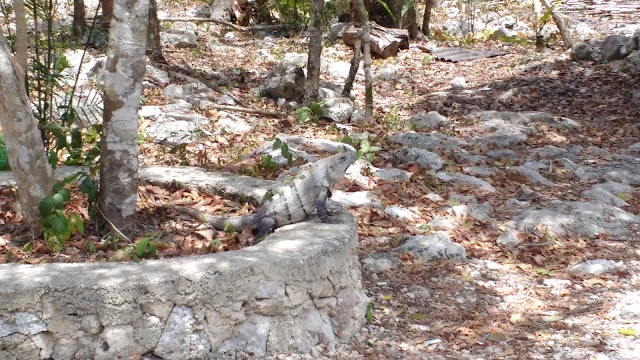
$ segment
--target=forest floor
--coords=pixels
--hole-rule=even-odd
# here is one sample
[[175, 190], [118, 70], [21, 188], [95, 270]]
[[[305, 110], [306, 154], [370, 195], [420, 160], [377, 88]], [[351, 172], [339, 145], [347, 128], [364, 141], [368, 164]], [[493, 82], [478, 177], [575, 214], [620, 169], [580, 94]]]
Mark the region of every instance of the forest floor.
[[[528, 248], [515, 255], [494, 243], [501, 230], [498, 226], [472, 221], [454, 231], [453, 239], [466, 248], [467, 256], [475, 261], [426, 263], [410, 256], [400, 256], [401, 267], [375, 274], [363, 269], [363, 284], [373, 304], [373, 317], [351, 344], [335, 349], [326, 349], [318, 356], [337, 359], [553, 359], [632, 359], [640, 348], [638, 336], [619, 331], [637, 325], [613, 321], [610, 314], [621, 291], [640, 291], [639, 265], [640, 245], [636, 242], [595, 241], [576, 237], [563, 238], [561, 248], [552, 244]], [[455, 130], [465, 124], [464, 116], [479, 110], [515, 111], [542, 111], [579, 121], [579, 129], [546, 129], [530, 136], [527, 142], [511, 149], [519, 153], [543, 145], [598, 147], [615, 151], [640, 141], [640, 84], [640, 75], [617, 70], [614, 64], [571, 63], [569, 52], [561, 49], [559, 42], [538, 53], [529, 45], [522, 46], [495, 42], [481, 43], [479, 47], [504, 50], [508, 55], [471, 61], [452, 63], [431, 60], [421, 49], [413, 47], [392, 58], [374, 60], [374, 71], [391, 67], [400, 69], [395, 80], [375, 83], [374, 113], [377, 123], [367, 126], [347, 126], [352, 133], [366, 132], [376, 136], [372, 144], [381, 148], [372, 163], [381, 168], [396, 166], [390, 154], [401, 145], [386, 142], [389, 135], [406, 129], [406, 120], [413, 114], [435, 110], [449, 119], [451, 135], [468, 136]], [[209, 166], [237, 172], [259, 163], [259, 159], [238, 160], [238, 154], [247, 154], [278, 134], [337, 139], [336, 128], [323, 121], [301, 123], [293, 113], [284, 118], [252, 117], [253, 128], [248, 134], [215, 134], [176, 150], [149, 143], [141, 144], [140, 157], [141, 164]], [[200, 36], [198, 51], [168, 49], [165, 54], [170, 63], [180, 65], [183, 58], [195, 69], [220, 71], [236, 84], [231, 92], [255, 109], [277, 110], [275, 102], [251, 94], [249, 90], [262, 84], [276, 63], [258, 60], [257, 34], [237, 33], [224, 54], [207, 51], [206, 42], [221, 42], [226, 32], [213, 25], [206, 36]], [[21, 223], [11, 206], [15, 201], [15, 189], [0, 189], [4, 233], [0, 241], [0, 262], [16, 261], [25, 263], [124, 260], [130, 259], [126, 252], [110, 249], [98, 236], [75, 236], [60, 255], [51, 254], [42, 243], [34, 242], [30, 253], [12, 243], [11, 225]], [[358, 221], [361, 258], [397, 247], [396, 235], [421, 233], [418, 227], [432, 219], [438, 210], [421, 204], [421, 218], [408, 223], [396, 220], [374, 208], [351, 208]], [[194, 221], [179, 219], [170, 224], [172, 240], [158, 249], [158, 258], [234, 250], [248, 239], [222, 234], [214, 247]], [[465, 190], [438, 183], [424, 184], [430, 172], [410, 166], [398, 166], [415, 173], [409, 183], [374, 186], [370, 189], [386, 204], [416, 204], [409, 200], [416, 194], [434, 191], [446, 199], [449, 192]], [[583, 279], [567, 271], [569, 265], [583, 259], [604, 258], [627, 263], [626, 270]], [[227, 209], [237, 204], [188, 190], [178, 193], [147, 186], [140, 189], [140, 199], [171, 200], [186, 198]], [[482, 200], [494, 202], [497, 209], [505, 198], [514, 197], [521, 181], [502, 173], [489, 180], [499, 192]], [[271, 53], [280, 57], [293, 52], [306, 53], [306, 38], [299, 36], [277, 38]], [[558, 188], [536, 189], [546, 198], [563, 198], [570, 192], [579, 193], [579, 185], [568, 177]], [[324, 47], [323, 55], [332, 60], [350, 62], [352, 50], [338, 41]], [[140, 218], [146, 229], [167, 224], [167, 214], [150, 214], [142, 204]], [[543, 268], [553, 273], [553, 279], [569, 280], [575, 286], [553, 292], [543, 281], [551, 276], [535, 269]], [[145, 105], [164, 105], [170, 102], [158, 89], [144, 92]], [[456, 76], [463, 76], [472, 92], [453, 92], [450, 83]], [[83, 197], [78, 197], [69, 207], [87, 216]], [[529, 92], [514, 92], [506, 99], [500, 95], [530, 84], [533, 78], [536, 86]], [[364, 97], [361, 84], [355, 92], [355, 103], [363, 109]], [[640, 211], [640, 198], [630, 199], [632, 213]], [[462, 165], [450, 162], [447, 170], [461, 172]], [[204, 114], [215, 123], [219, 113], [211, 110]], [[609, 34], [607, 29], [600, 29], [600, 39]], [[486, 268], [495, 270], [488, 277]], [[355, 186], [342, 184], [344, 190]], [[246, 206], [240, 213], [252, 210]], [[275, 358], [297, 358], [283, 355]]]

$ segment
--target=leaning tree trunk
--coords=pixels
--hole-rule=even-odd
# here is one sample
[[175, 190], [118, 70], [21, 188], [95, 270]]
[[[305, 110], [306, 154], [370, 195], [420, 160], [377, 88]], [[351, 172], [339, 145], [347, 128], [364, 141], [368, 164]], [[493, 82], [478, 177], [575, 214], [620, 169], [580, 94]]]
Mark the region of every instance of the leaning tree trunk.
[[324, 4], [324, 0], [312, 0], [312, 4], [309, 37], [309, 50], [307, 68], [307, 77], [305, 87], [305, 91], [304, 102], [307, 103], [313, 102], [318, 100], [319, 92], [319, 80], [321, 60], [322, 44], [322, 16]]
[[23, 78], [27, 75], [28, 55], [27, 53], [28, 49], [26, 15], [24, 0], [14, 0], [14, 9], [16, 20], [16, 55], [15, 59], [22, 69], [21, 70], [21, 74]]
[[84, 0], [74, 0], [74, 9], [72, 26], [72, 30], [73, 36], [77, 43], [82, 43], [83, 39], [86, 29], [86, 20], [85, 7]]
[[352, 89], [353, 83], [357, 74], [357, 73], [361, 59], [362, 39], [362, 30], [358, 30], [358, 37], [355, 42], [354, 47], [354, 54], [350, 64], [350, 69], [341, 94], [344, 97], [349, 97]]
[[148, 0], [115, 0], [114, 13], [110, 26], [109, 49], [107, 56], [106, 69], [104, 80], [104, 117], [101, 141], [101, 161], [99, 207], [102, 214], [114, 231], [130, 236], [134, 229], [137, 198], [138, 170], [138, 151], [137, 146], [138, 112], [143, 79], [145, 72], [145, 51], [149, 5]]
[[370, 35], [368, 14], [363, 0], [357, 0], [357, 8], [359, 17], [361, 20], [363, 53], [364, 61], [365, 85], [365, 112], [364, 121], [367, 125], [373, 122], [373, 83], [371, 69]]
[[558, 12], [554, 10], [553, 6], [550, 4], [548, 0], [541, 0], [542, 4], [550, 11], [553, 19], [557, 26], [559, 30], [564, 43], [565, 43], [565, 48], [569, 48], [573, 47], [573, 42], [569, 33], [561, 17]]
[[11, 50], [4, 36], [0, 30], [0, 121], [3, 131], [8, 154], [8, 159], [18, 186], [20, 204], [22, 213], [33, 234], [40, 234], [41, 217], [38, 208], [39, 204], [44, 198], [52, 193], [54, 179], [52, 169], [48, 161], [41, 136], [31, 106], [25, 87], [23, 71], [11, 58]]
[[160, 26], [157, 14], [157, 7], [156, 0], [149, 0], [149, 19], [147, 31], [147, 48], [149, 56], [152, 62], [166, 63], [166, 60], [163, 54], [161, 41], [160, 34]]

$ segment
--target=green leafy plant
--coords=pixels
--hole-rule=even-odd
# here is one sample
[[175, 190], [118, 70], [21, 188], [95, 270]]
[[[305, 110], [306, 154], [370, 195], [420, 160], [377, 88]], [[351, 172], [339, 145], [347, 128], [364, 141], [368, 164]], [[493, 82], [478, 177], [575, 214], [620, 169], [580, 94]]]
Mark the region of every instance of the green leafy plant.
[[131, 254], [131, 258], [136, 261], [139, 261], [140, 259], [156, 257], [157, 253], [157, 248], [154, 244], [154, 239], [150, 237], [142, 237], [135, 245], [133, 244], [128, 245], [125, 249], [126, 252]]
[[223, 232], [224, 232], [228, 235], [233, 235], [237, 233], [237, 232], [236, 228], [230, 223], [226, 222], [223, 225]]
[[388, 113], [384, 116], [383, 121], [384, 127], [388, 130], [398, 130], [400, 127], [400, 118], [397, 106], [395, 104]]
[[369, 161], [370, 162], [372, 162], [375, 158], [375, 157], [374, 153], [381, 150], [383, 148], [376, 146], [371, 146], [369, 140], [365, 139], [360, 142], [360, 146], [358, 150], [357, 151], [357, 158], [359, 158], [363, 157]]
[[8, 155], [5, 141], [3, 136], [0, 136], [0, 171], [7, 171], [11, 170], [8, 160]]
[[279, 167], [278, 163], [272, 160], [272, 155], [264, 155], [261, 159], [260, 163], [252, 166], [250, 169], [250, 173], [254, 176], [259, 176], [261, 175], [267, 177], [273, 174]]
[[371, 146], [370, 141], [366, 139], [359, 140], [349, 136], [345, 136], [338, 139], [338, 141], [352, 146], [358, 149], [356, 159], [364, 158], [371, 162], [376, 158], [374, 153], [383, 149], [378, 146]]
[[89, 204], [90, 214], [92, 213], [93, 206], [97, 200], [97, 184], [94, 178], [83, 172], [79, 172], [66, 177], [61, 181], [54, 184], [53, 189], [54, 194], [46, 197], [39, 203], [39, 212], [43, 219], [42, 224], [43, 236], [48, 247], [53, 251], [57, 253], [63, 250], [66, 242], [69, 239], [75, 234], [84, 234], [84, 224], [82, 218], [74, 213], [68, 213], [64, 211], [64, 207], [71, 199], [71, 192], [64, 187], [81, 176], [79, 190], [87, 195]]
[[546, 10], [546, 12], [536, 21], [535, 28], [536, 35], [535, 42], [537, 51], [542, 51], [545, 45], [543, 36], [542, 32], [544, 27], [549, 21], [552, 15], [553, 9], [553, 5]]
[[282, 156], [286, 158], [290, 165], [293, 161], [293, 155], [290, 151], [287, 143], [282, 141], [278, 138], [277, 137], [274, 141], [273, 145], [273, 149], [280, 149]]
[[422, 60], [422, 65], [425, 66], [430, 64], [434, 62], [435, 58], [432, 55], [428, 54], [424, 56]]
[[262, 199], [262, 202], [263, 204], [269, 201], [274, 197], [275, 193], [276, 192], [272, 189], [270, 189], [266, 191]]
[[57, 253], [63, 250], [66, 242], [74, 233], [84, 234], [84, 224], [81, 218], [77, 215], [73, 213], [67, 214], [63, 211], [64, 205], [71, 200], [71, 194], [69, 190], [63, 187], [66, 183], [66, 179], [61, 182], [54, 184], [54, 190], [55, 194], [44, 198], [39, 205], [39, 210], [40, 214], [43, 218], [42, 223], [43, 233], [47, 246]]
[[[398, 25], [397, 21], [393, 13], [385, 2], [384, 0], [376, 0], [376, 1], [379, 5], [379, 6], [383, 8], [391, 18], [396, 26]], [[414, 0], [409, 0], [412, 1]]]
[[365, 320], [367, 324], [371, 323], [374, 317], [373, 311], [374, 309], [374, 304], [371, 302], [367, 304], [367, 306], [365, 316]]
[[308, 121], [315, 123], [319, 121], [322, 116], [322, 109], [325, 103], [321, 102], [313, 102], [307, 106], [299, 107], [301, 108], [296, 109], [295, 113], [299, 120], [302, 125]]

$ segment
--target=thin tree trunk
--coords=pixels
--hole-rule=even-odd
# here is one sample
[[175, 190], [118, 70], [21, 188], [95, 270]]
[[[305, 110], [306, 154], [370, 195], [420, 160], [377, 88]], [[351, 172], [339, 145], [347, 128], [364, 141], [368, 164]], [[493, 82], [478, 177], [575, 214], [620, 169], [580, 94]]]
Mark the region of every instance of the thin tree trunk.
[[27, 72], [28, 60], [28, 45], [27, 38], [26, 15], [24, 0], [14, 0], [14, 9], [16, 20], [16, 54], [15, 58], [17, 63], [22, 68], [21, 73], [23, 80], [25, 77]]
[[25, 87], [23, 72], [11, 58], [11, 50], [4, 36], [0, 30], [0, 121], [3, 131], [8, 154], [8, 159], [18, 186], [21, 209], [23, 215], [33, 234], [40, 234], [41, 218], [38, 207], [43, 198], [51, 194], [54, 180], [52, 169], [48, 161], [44, 147]]
[[548, 0], [541, 0], [542, 4], [548, 9], [551, 9], [551, 13], [552, 17], [558, 28], [562, 37], [563, 41], [565, 44], [565, 48], [569, 48], [573, 47], [573, 42], [566, 27], [565, 26], [563, 21], [560, 15], [555, 11], [551, 5]]
[[415, 1], [410, 7], [405, 16], [403, 20], [403, 28], [407, 28], [409, 37], [411, 40], [415, 40], [417, 38], [419, 30], [417, 20], [417, 15]]
[[422, 33], [426, 36], [430, 36], [430, 21], [432, 10], [435, 4], [434, 4], [436, 0], [425, 0], [425, 9], [423, 19], [422, 29]]
[[86, 29], [86, 17], [84, 0], [74, 0], [74, 8], [72, 28], [73, 36], [77, 43], [82, 43], [83, 39]]
[[127, 236], [131, 235], [135, 227], [135, 218], [137, 198], [138, 170], [138, 151], [137, 146], [138, 112], [143, 79], [145, 72], [145, 52], [149, 5], [148, 0], [115, 0], [114, 15], [110, 24], [109, 50], [107, 55], [106, 70], [104, 81], [104, 117], [101, 141], [101, 163], [99, 205], [102, 214], [111, 225]]
[[102, 19], [103, 29], [104, 29], [108, 30], [109, 28], [110, 22], [113, 16], [114, 6], [114, 0], [102, 0]]
[[362, 41], [361, 34], [361, 30], [360, 30], [357, 38], [354, 45], [354, 55], [351, 61], [349, 73], [347, 78], [342, 92], [342, 96], [346, 97], [350, 96], [351, 91], [359, 66], [362, 57], [361, 55]]
[[306, 80], [304, 102], [307, 103], [318, 101], [319, 91], [319, 80], [321, 60], [322, 44], [322, 16], [324, 4], [324, 0], [312, 0], [312, 4], [309, 37], [309, 51], [307, 67], [307, 76]]
[[166, 60], [163, 54], [161, 41], [160, 34], [160, 25], [158, 20], [157, 11], [157, 7], [156, 0], [149, 0], [149, 19], [147, 31], [147, 48], [149, 56], [152, 62], [166, 63]]
[[357, 6], [358, 14], [361, 20], [362, 35], [362, 39], [364, 62], [365, 84], [365, 111], [364, 122], [368, 124], [373, 123], [373, 85], [371, 69], [370, 35], [368, 14], [365, 7], [363, 0], [357, 0]]

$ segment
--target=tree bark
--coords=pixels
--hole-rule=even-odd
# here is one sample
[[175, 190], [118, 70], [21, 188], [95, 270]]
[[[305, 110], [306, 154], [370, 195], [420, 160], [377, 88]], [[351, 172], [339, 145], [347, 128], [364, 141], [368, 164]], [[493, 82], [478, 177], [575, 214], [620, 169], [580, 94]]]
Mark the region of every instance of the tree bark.
[[26, 14], [24, 0], [14, 0], [14, 8], [16, 20], [16, 54], [15, 59], [17, 63], [21, 68], [21, 75], [24, 80], [27, 72], [28, 60], [28, 53], [27, 55], [28, 47], [27, 37]]
[[371, 69], [370, 35], [369, 28], [369, 18], [363, 0], [357, 0], [358, 15], [361, 20], [363, 53], [364, 61], [365, 85], [365, 112], [364, 121], [367, 125], [373, 122], [373, 85]]
[[108, 30], [109, 28], [110, 23], [113, 16], [114, 6], [114, 0], [102, 0], [102, 19], [103, 29]]
[[73, 36], [77, 43], [82, 43], [83, 39], [86, 29], [86, 17], [84, 0], [74, 0], [74, 10], [73, 17], [72, 30]]
[[149, 18], [147, 32], [147, 43], [146, 47], [148, 51], [149, 56], [152, 62], [166, 63], [166, 60], [163, 54], [161, 41], [160, 34], [160, 26], [157, 14], [157, 5], [156, 0], [149, 0]]
[[304, 102], [307, 103], [318, 101], [319, 91], [319, 81], [322, 46], [322, 16], [324, 5], [324, 0], [312, 0], [312, 4], [309, 37], [309, 51], [307, 67], [307, 77], [305, 87], [305, 91]]
[[435, 0], [425, 0], [425, 8], [424, 12], [422, 28], [422, 32], [425, 36], [429, 36], [430, 34], [430, 21], [432, 10], [435, 4]]
[[143, 79], [145, 72], [145, 52], [149, 5], [148, 0], [115, 0], [114, 15], [110, 24], [110, 33], [104, 82], [104, 117], [101, 141], [101, 161], [99, 206], [104, 217], [123, 234], [130, 236], [134, 229], [137, 198], [138, 170], [138, 151], [137, 146], [138, 112]]
[[11, 59], [11, 50], [4, 36], [0, 30], [0, 123], [4, 132], [4, 136], [8, 154], [8, 159], [18, 186], [21, 211], [33, 234], [40, 234], [41, 218], [38, 207], [43, 198], [51, 194], [54, 180], [52, 169], [48, 161], [44, 147], [25, 87], [23, 72]]

